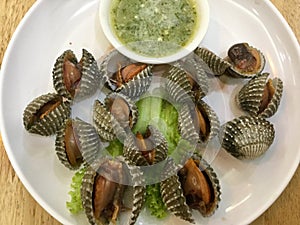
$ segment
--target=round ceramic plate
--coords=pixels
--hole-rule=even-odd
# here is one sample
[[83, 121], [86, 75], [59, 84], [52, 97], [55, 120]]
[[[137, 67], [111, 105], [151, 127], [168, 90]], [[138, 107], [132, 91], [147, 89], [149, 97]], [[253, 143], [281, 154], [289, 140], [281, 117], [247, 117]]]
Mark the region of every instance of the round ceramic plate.
[[[70, 1], [52, 0], [41, 0], [36, 3], [27, 14], [15, 33], [11, 41], [2, 64], [1, 85], [1, 106], [0, 117], [2, 138], [10, 160], [17, 174], [25, 186], [35, 199], [52, 215], [63, 224], [88, 224], [83, 214], [75, 216], [70, 214], [66, 208], [66, 203], [69, 199], [68, 193], [73, 172], [68, 171], [58, 160], [54, 151], [54, 137], [46, 138], [28, 134], [23, 127], [22, 120], [23, 110], [32, 99], [42, 94], [53, 91], [51, 72], [56, 58], [66, 49], [71, 49], [80, 57], [82, 48], [88, 49], [96, 58], [100, 58], [110, 45], [101, 31], [97, 15], [99, 0], [74, 0]], [[300, 96], [300, 68], [298, 64], [300, 60], [300, 53], [299, 46], [294, 35], [283, 18], [269, 1], [265, 0], [209, 0], [211, 13], [209, 28], [202, 45], [223, 56], [231, 45], [240, 42], [246, 42], [260, 49], [265, 54], [267, 61], [265, 71], [281, 78], [284, 84], [284, 92], [279, 111], [269, 120], [274, 124], [276, 131], [276, 138], [268, 152], [257, 160], [251, 161], [238, 161], [221, 150], [211, 163], [219, 177], [222, 188], [222, 199], [218, 209], [212, 217], [204, 219], [196, 215], [197, 224], [248, 224], [265, 211], [274, 201], [285, 188], [298, 166], [300, 155], [300, 145], [298, 131], [300, 120], [299, 114], [300, 102], [295, 96]], [[236, 114], [232, 107], [233, 92], [240, 86], [240, 80], [235, 80], [219, 84], [219, 89], [211, 91], [208, 98], [223, 123], [233, 118]], [[138, 224], [144, 225], [157, 224], [184, 224], [179, 220], [171, 215], [163, 221], [159, 221], [152, 217], [144, 210], [140, 216]], [[216, 96], [222, 96], [221, 100]]]

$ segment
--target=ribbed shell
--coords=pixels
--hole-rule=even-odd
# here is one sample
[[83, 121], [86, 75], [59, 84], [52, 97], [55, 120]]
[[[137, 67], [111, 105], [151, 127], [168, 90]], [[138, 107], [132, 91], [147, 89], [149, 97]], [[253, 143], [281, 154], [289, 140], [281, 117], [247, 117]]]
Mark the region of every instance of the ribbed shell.
[[133, 205], [129, 221], [129, 224], [132, 225], [136, 222], [138, 216], [142, 209], [146, 196], [146, 189], [145, 182], [144, 180], [142, 171], [138, 169], [140, 165], [141, 166], [147, 166], [149, 165], [146, 159], [144, 158], [139, 150], [135, 144], [134, 141], [135, 136], [133, 134], [129, 135], [128, 135], [124, 142], [123, 155], [124, 156], [127, 163], [131, 166], [136, 167], [141, 174], [140, 176], [132, 176], [133, 178]]
[[233, 48], [236, 45], [242, 44], [248, 48], [257, 51], [259, 55], [259, 59], [261, 63], [258, 69], [254, 71], [248, 72], [243, 72], [238, 70], [228, 57], [225, 60], [229, 62], [231, 65], [228, 69], [227, 71], [229, 75], [232, 75], [233, 77], [246, 78], [251, 78], [256, 75], [262, 72], [265, 66], [266, 62], [265, 58], [262, 52], [256, 48], [252, 46], [251, 46], [247, 43], [239, 43], [234, 45], [229, 48], [228, 53], [232, 47]]
[[67, 123], [72, 123], [72, 119], [70, 118], [68, 119], [67, 119], [62, 127], [58, 131], [56, 136], [55, 145], [55, 150], [59, 160], [64, 166], [72, 170], [78, 169], [80, 167], [81, 163], [74, 166], [70, 163], [66, 150], [66, 146], [64, 138], [65, 138], [65, 135]]
[[[167, 80], [166, 85], [166, 89], [168, 92], [170, 97], [177, 103], [183, 103], [189, 101], [191, 102], [204, 97], [208, 91], [208, 82], [206, 73], [199, 62], [192, 58], [188, 58], [183, 62], [179, 63], [179, 62], [170, 67], [170, 69], [166, 78]], [[190, 80], [197, 84], [197, 90], [191, 85]]]
[[279, 106], [281, 100], [283, 89], [283, 81], [279, 78], [275, 78], [271, 80], [274, 86], [275, 90], [274, 94], [272, 98], [266, 108], [260, 113], [259, 110], [261, 103], [267, 79], [269, 75], [268, 73], [264, 73], [258, 75], [254, 77], [245, 84], [239, 92], [237, 96], [237, 102], [240, 107], [251, 115], [256, 116], [260, 115], [265, 118], [269, 118], [275, 114]]
[[81, 65], [81, 77], [79, 85], [75, 92], [75, 96], [73, 96], [67, 89], [64, 83], [63, 75], [64, 71], [64, 63], [67, 58], [73, 63], [77, 65], [78, 61], [74, 53], [70, 50], [66, 50], [62, 55], [58, 57], [56, 61], [52, 72], [53, 80], [53, 84], [56, 91], [61, 95], [69, 99], [73, 99], [80, 100], [91, 95], [95, 93], [100, 84], [100, 72], [98, 68], [97, 63], [95, 59], [92, 54], [87, 51], [88, 50], [82, 49], [82, 57], [80, 61]]
[[186, 221], [193, 223], [195, 223], [193, 217], [192, 219], [192, 215], [191, 211], [186, 203], [186, 199], [183, 194], [182, 188], [177, 175], [173, 175], [160, 183], [160, 187], [162, 199], [167, 208], [171, 213], [180, 218]]
[[[83, 158], [83, 162], [85, 165], [89, 165], [94, 162], [97, 158], [101, 156], [100, 151], [104, 148], [97, 133], [94, 127], [90, 124], [83, 121], [79, 119], [68, 119], [65, 124], [68, 122], [72, 122], [73, 129], [77, 139], [77, 144]], [[57, 133], [55, 144], [55, 148], [57, 156], [62, 163], [64, 165], [68, 168], [72, 170], [79, 168], [81, 164], [77, 165], [75, 167], [71, 165], [66, 152], [66, 147], [64, 137], [65, 139], [65, 134], [66, 126], [63, 126]]]
[[225, 124], [223, 129], [222, 136], [222, 147], [228, 152], [235, 157], [241, 159], [254, 159], [260, 156], [266, 152], [269, 148], [273, 142], [275, 137], [275, 131], [274, 127], [270, 122], [265, 119], [261, 117], [241, 116], [230, 121]]
[[195, 98], [191, 89], [191, 86], [189, 80], [187, 79], [186, 72], [181, 67], [179, 63], [175, 64], [175, 65], [171, 66], [167, 76], [166, 77], [167, 81], [166, 82], [166, 89], [170, 97], [175, 103], [179, 103], [180, 104], [186, 102], [194, 102]]
[[227, 69], [232, 65], [211, 51], [205, 48], [199, 47], [194, 50], [194, 53], [200, 57], [207, 65], [210, 69], [214, 75], [220, 75], [224, 74]]
[[97, 174], [94, 169], [94, 165], [89, 167], [88, 167], [85, 172], [84, 176], [82, 180], [81, 189], [81, 195], [82, 205], [85, 213], [87, 217], [90, 224], [93, 225], [98, 225], [98, 224], [94, 216], [93, 207], [93, 192], [94, 180]]
[[124, 130], [111, 114], [112, 113], [108, 112], [104, 104], [102, 104], [99, 100], [95, 100], [93, 108], [93, 122], [96, 130], [101, 138], [106, 141], [111, 141], [115, 139], [117, 137], [121, 137], [125, 136], [125, 132]]
[[[146, 166], [150, 164], [147, 161], [143, 156], [140, 149], [136, 146], [135, 142], [135, 138], [137, 138], [133, 135], [128, 135], [124, 142], [124, 147], [123, 154], [127, 161], [134, 165], [139, 166]], [[162, 161], [167, 157], [168, 149], [167, 141], [160, 131], [154, 127], [150, 125], [149, 124], [148, 129], [150, 130], [151, 136], [149, 137], [154, 143], [158, 143], [157, 144], [155, 148], [154, 147], [155, 155], [153, 164], [155, 164]]]
[[141, 211], [145, 201], [146, 197], [146, 186], [144, 186], [145, 181], [143, 173], [139, 168], [139, 167], [132, 165], [130, 165], [129, 168], [129, 173], [130, 173], [133, 186], [133, 204], [132, 208], [131, 213], [128, 224], [131, 225], [135, 224], [136, 221]]
[[[90, 224], [93, 225], [105, 225], [105, 222], [104, 224], [99, 220], [96, 219], [94, 215], [93, 208], [93, 195], [95, 178], [97, 174], [97, 170], [102, 167], [105, 163], [112, 164], [120, 163], [122, 162], [113, 161], [109, 161], [111, 160], [106, 158], [102, 158], [93, 162], [86, 170], [82, 180], [81, 191], [81, 197], [83, 208]], [[124, 165], [119, 165], [122, 166]]]
[[102, 82], [104, 84], [108, 86], [111, 90], [115, 90], [115, 89], [114, 85], [110, 82], [110, 78], [114, 72], [118, 71], [120, 64], [121, 66], [128, 65], [133, 62], [131, 59], [121, 54], [117, 49], [114, 49], [109, 52], [106, 55], [100, 64], [99, 68], [101, 76]]
[[199, 140], [199, 136], [193, 122], [190, 106], [188, 104], [184, 104], [180, 109], [180, 110], [178, 118], [178, 125], [180, 134], [182, 138], [194, 144], [198, 142]]
[[95, 161], [100, 157], [103, 156], [101, 152], [105, 149], [102, 143], [94, 126], [88, 123], [77, 118], [73, 120], [74, 127], [77, 137], [78, 135], [79, 146], [83, 157], [84, 165], [86, 166], [91, 164]]
[[197, 90], [193, 90], [196, 100], [200, 99], [206, 96], [208, 92], [209, 88], [208, 83], [208, 79], [207, 74], [204, 68], [203, 61], [198, 58], [187, 58], [183, 63], [183, 67], [186, 71], [187, 73], [191, 74], [194, 80], [197, 84], [198, 86]]
[[[130, 110], [131, 120], [131, 124], [130, 122], [129, 127], [132, 128], [137, 121], [138, 117], [138, 109], [133, 100], [131, 99], [127, 96], [121, 93], [117, 93], [113, 92], [109, 94], [108, 94], [105, 99], [104, 102], [106, 108], [108, 111], [109, 105], [109, 100], [112, 98], [120, 98], [124, 100], [127, 104]], [[125, 128], [127, 127], [122, 127]]]
[[[28, 132], [38, 134], [43, 136], [47, 136], [54, 135], [61, 127], [66, 119], [69, 118], [71, 112], [70, 103], [66, 101], [63, 101], [63, 98], [55, 93], [49, 93], [40, 96], [36, 98], [29, 103], [25, 109], [23, 113], [23, 123], [25, 128]], [[57, 102], [58, 101], [60, 102], [58, 106], [53, 109], [46, 115], [42, 119], [38, 119], [34, 121], [34, 117], [38, 114], [39, 110], [48, 103], [53, 101]]]
[[[195, 143], [198, 142], [204, 144], [208, 143], [209, 141], [219, 133], [220, 125], [220, 123], [217, 115], [213, 109], [206, 103], [202, 100], [200, 98], [194, 106], [190, 106], [186, 104], [182, 106], [180, 110], [178, 120], [179, 130], [182, 138], [191, 142], [191, 143]], [[200, 131], [196, 128], [193, 122], [193, 119], [192, 112], [194, 112], [194, 108], [196, 105], [197, 107], [202, 109], [201, 111], [205, 116], [209, 122], [209, 132], [205, 140], [201, 140], [199, 134]]]
[[64, 83], [63, 77], [64, 69], [64, 63], [66, 59], [67, 59], [73, 63], [74, 65], [78, 64], [78, 61], [73, 51], [71, 50], [66, 50], [57, 58], [52, 71], [53, 85], [55, 89], [60, 95], [65, 97], [69, 99], [73, 99], [73, 97], [68, 91]]
[[147, 166], [149, 165], [147, 161], [143, 156], [138, 148], [135, 143], [135, 137], [132, 133], [131, 135], [128, 135], [124, 142], [123, 155], [128, 163], [132, 165], [141, 166]]
[[213, 195], [214, 195], [212, 203], [211, 203], [204, 208], [202, 210], [200, 207], [199, 212], [205, 217], [207, 217], [212, 216], [218, 207], [220, 205], [218, 205], [221, 199], [221, 188], [219, 180], [216, 173], [214, 172], [213, 168], [209, 165], [207, 161], [205, 161], [202, 157], [197, 154], [194, 154], [192, 158], [195, 160], [199, 160], [200, 163], [199, 168], [200, 169], [202, 173], [206, 174], [206, 176], [205, 177], [209, 179], [209, 183], [210, 183], [213, 190]]
[[126, 83], [125, 83], [120, 87], [115, 90], [127, 96], [132, 99], [136, 99], [138, 98], [142, 95], [147, 92], [151, 84], [152, 78], [152, 66], [148, 65], [146, 68], [139, 73], [131, 80]]
[[101, 81], [99, 68], [95, 59], [91, 53], [84, 49], [82, 51], [82, 60], [81, 58], [82, 64], [82, 77], [80, 81], [79, 89], [75, 96], [75, 98], [79, 100], [95, 93], [99, 86], [101, 86], [100, 80]]

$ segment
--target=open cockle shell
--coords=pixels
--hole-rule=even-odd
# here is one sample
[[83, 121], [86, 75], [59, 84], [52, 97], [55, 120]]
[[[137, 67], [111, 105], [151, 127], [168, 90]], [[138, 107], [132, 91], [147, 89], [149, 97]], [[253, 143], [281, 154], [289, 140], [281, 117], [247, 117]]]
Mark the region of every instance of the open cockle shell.
[[99, 68], [101, 76], [102, 82], [102, 83], [114, 92], [117, 88], [116, 81], [110, 78], [118, 71], [120, 67], [124, 67], [134, 62], [129, 58], [121, 54], [117, 49], [114, 49], [109, 52], [108, 52], [100, 63]]
[[55, 143], [55, 147], [56, 153], [60, 161], [68, 168], [72, 170], [77, 169], [84, 163], [85, 165], [89, 165], [99, 157], [102, 156], [98, 153], [104, 148], [97, 133], [94, 127], [90, 124], [83, 121], [79, 119], [73, 119], [69, 118], [57, 133]]
[[254, 77], [245, 84], [239, 92], [237, 96], [237, 102], [240, 107], [251, 115], [256, 116], [261, 116], [267, 118], [273, 116], [276, 112], [279, 106], [281, 99], [283, 91], [283, 83], [280, 78], [276, 78], [267, 80], [269, 73], [264, 73], [258, 75]]
[[224, 59], [227, 61], [232, 65], [227, 69], [227, 72], [231, 75], [235, 77], [246, 78], [250, 78], [262, 72], [265, 66], [266, 61], [264, 56], [261, 51], [252, 46], [251, 46], [247, 43], [237, 43], [230, 47], [228, 51], [228, 56]]
[[103, 77], [105, 77], [106, 86], [107, 86], [113, 91], [120, 92], [125, 95], [133, 99], [137, 98], [146, 92], [150, 86], [152, 79], [152, 66], [146, 64], [135, 62], [120, 53], [116, 50], [111, 50], [103, 60], [100, 65], [100, 70]]
[[133, 191], [133, 202], [128, 224], [130, 225], [134, 225], [143, 207], [143, 205], [146, 199], [146, 191], [145, 180], [144, 175], [140, 168], [140, 167], [128, 163], [127, 165], [129, 170], [129, 174], [130, 174]]
[[[87, 167], [85, 174], [82, 181], [81, 192], [81, 197], [84, 209], [90, 223], [91, 224], [115, 224], [118, 218], [119, 212], [128, 210], [126, 204], [123, 200], [125, 192], [133, 196], [127, 196], [127, 200], [132, 199], [131, 213], [127, 225], [133, 225], [136, 221], [145, 201], [146, 193], [146, 188], [144, 185], [144, 177], [142, 172], [139, 167], [125, 163], [122, 158], [114, 159], [104, 158], [95, 160], [91, 165]], [[96, 204], [103, 204], [107, 203], [103, 210], [101, 217], [108, 217], [107, 213], [110, 209], [114, 212], [108, 216], [111, 218], [100, 218], [95, 215]], [[105, 179], [102, 189], [96, 187], [97, 183], [97, 179]], [[95, 189], [99, 192], [103, 191], [97, 199], [95, 197]], [[127, 188], [132, 188], [132, 192], [126, 192]], [[107, 212], [104, 210], [107, 209]]]
[[176, 65], [171, 66], [167, 73], [166, 78], [167, 79], [166, 83], [166, 87], [165, 87], [171, 99], [176, 103], [180, 104], [186, 102], [194, 102], [195, 98], [192, 91], [190, 83], [183, 68], [181, 67], [179, 63], [174, 64]]
[[200, 62], [196, 61], [196, 59], [192, 58], [188, 58], [183, 61], [180, 61], [171, 66], [167, 73], [166, 78], [167, 79], [166, 84], [166, 89], [168, 92], [170, 97], [177, 103], [183, 103], [189, 101], [196, 101], [202, 98], [207, 94], [208, 90], [208, 82], [206, 73], [202, 67]]
[[101, 138], [107, 141], [111, 141], [117, 138], [121, 141], [124, 141], [126, 137], [126, 132], [128, 132], [137, 121], [138, 111], [136, 106], [133, 101], [126, 96], [119, 93], [113, 92], [107, 96], [104, 101], [104, 104], [97, 100], [95, 101], [93, 111], [93, 121], [95, 126], [98, 133]]
[[191, 223], [195, 223], [194, 218], [193, 220], [191, 211], [186, 203], [186, 198], [184, 197], [180, 182], [179, 181], [179, 177], [176, 175], [174, 175], [160, 182], [160, 188], [162, 199], [168, 210], [173, 214], [179, 218], [183, 220], [187, 221]]
[[235, 157], [241, 159], [254, 159], [260, 156], [266, 152], [269, 148], [273, 142], [275, 137], [275, 131], [274, 127], [270, 122], [265, 119], [261, 117], [241, 116], [226, 123], [223, 127], [222, 136], [220, 136], [222, 140], [222, 147], [228, 152]]
[[58, 131], [56, 136], [55, 145], [55, 150], [58, 157], [61, 163], [68, 168], [72, 170], [78, 169], [82, 163], [83, 159], [78, 145], [76, 139], [77, 138], [75, 135], [71, 117], [65, 121], [65, 122], [63, 126]]
[[69, 99], [75, 99], [80, 100], [91, 95], [95, 93], [100, 84], [100, 72], [98, 68], [97, 63], [95, 59], [92, 54], [87, 51], [88, 50], [82, 49], [82, 57], [79, 63], [74, 53], [70, 50], [66, 50], [62, 55], [58, 57], [56, 61], [52, 72], [53, 80], [53, 84], [55, 89], [60, 95], [65, 97]]
[[[121, 93], [131, 98], [131, 99], [135, 99], [139, 97], [148, 91], [149, 88], [152, 80], [152, 66], [148, 65], [145, 65], [145, 68], [144, 68], [136, 74], [135, 73], [134, 75], [135, 71], [132, 72], [131, 76], [134, 76], [131, 79], [124, 83], [119, 87], [115, 90]], [[131, 64], [126, 67], [126, 69], [131, 66], [133, 66], [136, 64]]]
[[126, 160], [137, 166], [145, 166], [155, 164], [162, 161], [167, 157], [168, 149], [167, 141], [163, 135], [158, 129], [151, 125], [150, 124], [147, 128], [145, 135], [138, 133], [135, 137], [132, 133], [132, 135], [128, 135], [124, 143], [124, 148], [123, 153]]
[[126, 178], [125, 176], [123, 163], [119, 161], [106, 158], [102, 158], [97, 160], [86, 169], [84, 176], [82, 180], [81, 191], [81, 196], [83, 208], [90, 224], [93, 225], [107, 225], [111, 223], [115, 224], [118, 218], [119, 213], [122, 207], [122, 199], [125, 187], [124, 184]]
[[104, 100], [104, 104], [107, 110], [108, 111], [112, 114], [121, 127], [125, 129], [131, 129], [137, 121], [138, 115], [138, 111], [137, 107], [133, 101], [127, 96], [121, 93], [117, 93], [113, 92], [109, 94], [108, 94]]
[[125, 131], [109, 111], [106, 109], [105, 105], [98, 100], [95, 100], [93, 108], [93, 123], [98, 134], [104, 141], [111, 141], [117, 138], [118, 137], [125, 137], [126, 135]]
[[196, 100], [201, 99], [207, 95], [209, 88], [208, 83], [208, 79], [206, 71], [204, 67], [204, 62], [198, 57], [187, 57], [186, 59], [182, 60], [182, 66], [188, 75], [188, 79], [190, 80], [191, 87], [194, 94]]
[[179, 129], [181, 137], [193, 143], [200, 142], [198, 143], [206, 144], [214, 137], [219, 133], [220, 123], [217, 115], [213, 109], [206, 103], [200, 99], [194, 105], [190, 105], [186, 104], [182, 106], [180, 110], [178, 119]]
[[[217, 76], [223, 75], [227, 69], [232, 65], [226, 61], [211, 51], [205, 48], [199, 47], [194, 50], [194, 53], [202, 59], [207, 65], [210, 69], [213, 74]], [[209, 70], [208, 73], [210, 73]]]
[[65, 119], [69, 118], [71, 112], [70, 103], [66, 101], [59, 95], [55, 93], [49, 93], [40, 96], [36, 98], [29, 103], [25, 109], [23, 113], [23, 123], [25, 128], [28, 132], [38, 134], [43, 136], [47, 136], [54, 135], [62, 125], [64, 123]]
[[200, 155], [194, 154], [193, 157], [188, 160], [184, 166], [178, 173], [179, 178], [187, 204], [190, 208], [198, 210], [205, 218], [212, 215], [218, 207], [220, 200], [221, 191], [220, 184], [216, 174], [213, 169]]

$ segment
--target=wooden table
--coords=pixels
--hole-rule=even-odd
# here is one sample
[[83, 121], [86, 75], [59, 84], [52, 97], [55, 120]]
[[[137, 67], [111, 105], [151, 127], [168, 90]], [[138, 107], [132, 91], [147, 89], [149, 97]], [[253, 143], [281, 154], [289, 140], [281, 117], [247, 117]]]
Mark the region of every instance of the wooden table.
[[[59, 225], [60, 223], [47, 213], [31, 196], [24, 187], [16, 175], [8, 159], [0, 135], [0, 161], [1, 159], [0, 169], [1, 173], [0, 178], [0, 225], [39, 225], [43, 224], [50, 225]], [[286, 189], [271, 207], [262, 215], [251, 224], [253, 225], [293, 225], [300, 224], [300, 168], [298, 168], [293, 178]], [[1, 66], [4, 53], [14, 31], [22, 18], [36, 0], [0, 0], [0, 26], [1, 30], [0, 35], [0, 64]], [[283, 15], [293, 30], [300, 43], [300, 0], [271, 0]]]

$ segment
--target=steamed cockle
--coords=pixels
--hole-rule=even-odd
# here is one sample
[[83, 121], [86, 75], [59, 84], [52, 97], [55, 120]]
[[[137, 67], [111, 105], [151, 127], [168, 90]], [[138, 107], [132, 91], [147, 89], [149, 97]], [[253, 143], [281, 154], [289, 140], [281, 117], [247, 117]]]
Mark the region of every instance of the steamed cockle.
[[52, 72], [53, 80], [53, 84], [55, 89], [58, 93], [60, 95], [71, 100], [72, 100], [76, 97], [77, 100], [80, 100], [89, 96], [95, 93], [97, 89], [100, 85], [100, 72], [95, 59], [93, 55], [84, 48], [82, 51], [82, 57], [80, 61], [78, 61], [73, 51], [69, 50], [64, 51], [63, 54], [58, 57], [56, 61]]

